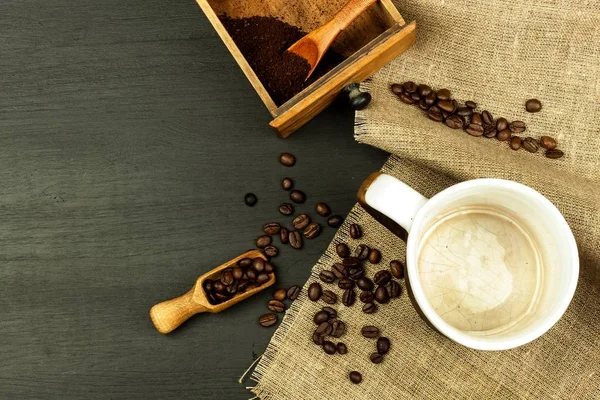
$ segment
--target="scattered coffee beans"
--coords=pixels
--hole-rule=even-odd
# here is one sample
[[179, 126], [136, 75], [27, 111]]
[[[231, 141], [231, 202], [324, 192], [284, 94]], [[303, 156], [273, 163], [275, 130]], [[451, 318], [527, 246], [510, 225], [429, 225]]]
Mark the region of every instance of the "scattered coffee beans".
[[368, 302], [370, 303], [365, 303], [362, 309], [363, 312], [367, 314], [372, 314], [376, 312], [377, 312], [378, 309], [376, 304], [373, 302]]
[[326, 354], [332, 355], [336, 353], [337, 352], [337, 348], [336, 345], [329, 341], [324, 341], [323, 344], [323, 348]]
[[511, 137], [512, 133], [507, 127], [506, 129], [499, 131], [497, 135], [497, 139], [500, 141], [508, 141]]
[[389, 293], [391, 298], [396, 298], [400, 296], [401, 294], [401, 288], [400, 284], [394, 281], [391, 281], [389, 284]]
[[378, 286], [376, 290], [374, 295], [377, 302], [381, 304], [385, 304], [389, 302], [390, 298], [389, 292], [385, 286]]
[[326, 303], [331, 305], [337, 303], [337, 295], [333, 292], [329, 290], [323, 290], [322, 292], [321, 299]]
[[329, 321], [329, 314], [325, 311], [318, 311], [314, 316], [313, 321], [316, 323], [314, 324], [320, 325], [325, 322]]
[[386, 337], [379, 337], [377, 341], [377, 350], [380, 355], [384, 355], [388, 353], [390, 348], [390, 340]]
[[288, 238], [290, 246], [294, 248], [295, 249], [300, 249], [302, 246], [302, 238], [300, 232], [296, 231], [290, 231], [289, 234]]
[[397, 279], [403, 279], [404, 277], [404, 267], [402, 262], [398, 260], [392, 260], [390, 263], [390, 270], [393, 276]]
[[356, 284], [352, 279], [344, 278], [338, 282], [338, 287], [341, 289], [350, 289], [354, 288]]
[[295, 229], [301, 230], [307, 227], [311, 221], [309, 216], [305, 214], [301, 214], [293, 219], [292, 225], [293, 225]]
[[380, 335], [380, 331], [377, 327], [373, 326], [365, 326], [361, 329], [361, 333], [364, 337], [369, 338], [376, 338]]
[[273, 297], [276, 300], [280, 301], [284, 301], [287, 297], [287, 293], [286, 289], [280, 288], [275, 291]]
[[522, 140], [520, 137], [516, 136], [512, 136], [509, 143], [511, 149], [515, 150], [519, 150], [521, 148], [522, 144]]
[[259, 236], [256, 240], [256, 246], [259, 248], [263, 248], [271, 244], [272, 240], [272, 239], [270, 236], [266, 235], [261, 235], [263, 236]]
[[290, 192], [290, 199], [294, 202], [300, 204], [304, 203], [306, 200], [306, 196], [304, 192], [295, 189]]
[[291, 178], [285, 177], [287, 178], [283, 178], [282, 183], [282, 189], [288, 191], [292, 189], [294, 185], [293, 181]]
[[352, 239], [358, 239], [362, 237], [362, 231], [361, 227], [357, 224], [351, 224], [350, 227], [350, 235]]
[[540, 101], [536, 99], [530, 99], [526, 101], [525, 106], [527, 112], [534, 113], [541, 111], [542, 107], [542, 105]]
[[371, 251], [369, 247], [367, 245], [361, 244], [355, 249], [355, 251], [354, 256], [360, 260], [363, 261], [367, 259], [368, 258]]
[[536, 153], [539, 149], [539, 145], [537, 141], [533, 138], [532, 137], [528, 137], [524, 139], [523, 140], [522, 147], [527, 151], [531, 153]]
[[374, 285], [371, 279], [364, 277], [362, 277], [356, 281], [358, 287], [362, 290], [367, 291], [371, 291], [374, 287]]
[[343, 343], [341, 342], [337, 344], [337, 351], [340, 355], [344, 355], [347, 354], [348, 351], [346, 345]]
[[244, 198], [244, 201], [247, 206], [252, 207], [257, 204], [257, 197], [255, 194], [251, 193], [247, 193]]
[[295, 165], [296, 161], [296, 160], [295, 156], [290, 153], [285, 152], [280, 155], [279, 160], [282, 165], [290, 167], [291, 166]]
[[324, 340], [324, 336], [320, 335], [315, 332], [314, 332], [312, 337], [313, 341], [315, 344], [320, 346], [323, 344]]
[[316, 329], [315, 332], [316, 333], [323, 336], [327, 335], [327, 336], [331, 334], [333, 329], [331, 324], [327, 321], [323, 321], [325, 322], [320, 323]]
[[369, 254], [368, 259], [371, 264], [378, 264], [381, 260], [381, 253], [379, 250], [375, 249], [371, 249], [370, 253]]
[[472, 101], [467, 101], [466, 100], [465, 105], [468, 107], [472, 109], [476, 109], [477, 107], [477, 103], [476, 103]]
[[545, 154], [545, 155], [547, 158], [556, 159], [563, 157], [564, 153], [560, 150], [556, 149], [548, 149]]
[[372, 291], [362, 291], [359, 297], [362, 303], [372, 303], [374, 300], [374, 296]]
[[266, 256], [270, 258], [276, 257], [278, 254], [278, 249], [276, 246], [272, 245], [268, 245], [264, 247], [263, 251]]
[[317, 203], [315, 207], [317, 214], [323, 217], [328, 217], [331, 212], [331, 211], [328, 205], [324, 203]]
[[295, 285], [289, 288], [287, 292], [287, 298], [293, 301], [294, 300], [296, 300], [299, 295], [301, 291], [301, 289], [299, 286]]
[[349, 268], [354, 268], [360, 266], [360, 261], [358, 258], [354, 257], [348, 257], [344, 259], [343, 258], [342, 264], [344, 267]]
[[318, 301], [321, 297], [322, 293], [322, 288], [320, 284], [316, 282], [314, 282], [309, 286], [308, 291], [308, 296], [310, 300], [314, 302]]
[[280, 240], [281, 244], [288, 244], [289, 240], [289, 231], [286, 229], [288, 228], [281, 227], [280, 233]]
[[512, 133], [521, 133], [525, 131], [526, 129], [526, 124], [522, 121], [514, 121], [509, 124], [509, 129], [510, 129]]
[[326, 306], [322, 308], [322, 311], [324, 311], [328, 313], [329, 314], [329, 318], [330, 320], [336, 318], [337, 316], [337, 311], [330, 307]]
[[350, 251], [348, 246], [344, 243], [338, 243], [336, 246], [336, 253], [337, 253], [339, 257], [344, 258], [348, 257], [350, 255]]
[[355, 302], [356, 298], [356, 294], [354, 290], [352, 289], [349, 289], [345, 290], [342, 296], [342, 301], [343, 305], [348, 307], [352, 306]]
[[386, 270], [380, 270], [375, 274], [374, 279], [374, 283], [377, 285], [384, 285], [388, 283], [392, 278], [390, 271]]
[[274, 222], [272, 223], [268, 223], [264, 225], [263, 230], [267, 235], [273, 235], [279, 233], [281, 227], [279, 223]]
[[555, 149], [557, 145], [557, 144], [556, 140], [548, 136], [542, 136], [540, 139], [540, 143], [542, 147], [549, 150], [551, 149]]
[[502, 117], [500, 118], [498, 118], [496, 122], [496, 128], [498, 132], [508, 129], [509, 125], [508, 120]]
[[330, 227], [335, 228], [339, 228], [342, 224], [344, 220], [344, 218], [338, 215], [334, 215], [334, 216], [329, 217], [327, 222]]
[[281, 301], [275, 300], [270, 300], [268, 303], [268, 309], [273, 312], [277, 312], [280, 313], [284, 311], [285, 309], [285, 305]]
[[357, 384], [358, 384], [362, 382], [362, 375], [357, 371], [351, 371], [349, 374], [349, 378], [352, 383]]
[[382, 355], [378, 353], [372, 353], [369, 358], [370, 358], [371, 362], [375, 363], [373, 364], [378, 364], [382, 362], [384, 358], [383, 355]]
[[348, 269], [348, 276], [355, 281], [365, 276], [365, 269], [360, 266], [356, 266], [358, 267], [353, 267]]
[[348, 272], [346, 268], [343, 264], [339, 263], [335, 263], [332, 267], [332, 272], [335, 276], [336, 278], [341, 279], [345, 278], [348, 274]]
[[315, 222], [311, 222], [304, 230], [303, 232], [304, 236], [308, 239], [312, 239], [316, 237], [320, 234], [321, 230], [321, 225]]
[[272, 313], [268, 313], [261, 316], [260, 315], [259, 321], [260, 325], [264, 327], [268, 327], [272, 326], [277, 323], [278, 317], [276, 314]]
[[346, 326], [343, 321], [337, 320], [335, 320], [331, 322], [332, 329], [331, 336], [335, 338], [339, 338], [343, 336], [346, 332]]
[[288, 203], [282, 203], [279, 208], [279, 212], [283, 215], [288, 216], [294, 213], [294, 206]]
[[489, 125], [493, 124], [494, 120], [492, 115], [489, 111], [485, 110], [482, 113], [482, 118], [483, 122], [485, 125]]
[[336, 278], [336, 277], [333, 272], [326, 270], [324, 270], [319, 273], [320, 280], [326, 283], [330, 284], [335, 282]]

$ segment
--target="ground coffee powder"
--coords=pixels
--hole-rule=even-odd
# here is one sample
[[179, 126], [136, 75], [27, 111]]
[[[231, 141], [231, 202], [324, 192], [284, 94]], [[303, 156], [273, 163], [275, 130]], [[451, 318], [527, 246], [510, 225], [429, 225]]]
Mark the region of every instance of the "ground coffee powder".
[[309, 79], [305, 81], [310, 68], [306, 60], [296, 55], [285, 51], [294, 43], [307, 34], [299, 28], [288, 24], [276, 18], [258, 16], [239, 19], [232, 18], [226, 15], [220, 15], [221, 21], [236, 44], [278, 107], [303, 90], [337, 65], [344, 60], [342, 56], [332, 51], [327, 52]]

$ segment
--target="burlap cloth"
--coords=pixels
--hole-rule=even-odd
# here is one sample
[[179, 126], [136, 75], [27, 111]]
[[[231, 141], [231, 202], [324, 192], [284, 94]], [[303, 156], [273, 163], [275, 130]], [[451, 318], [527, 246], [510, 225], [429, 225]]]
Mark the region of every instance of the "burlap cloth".
[[[348, 323], [348, 332], [340, 340], [348, 345], [349, 354], [329, 356], [311, 342], [312, 316], [324, 304], [311, 302], [304, 296], [293, 303], [250, 379], [254, 380], [253, 392], [262, 399], [550, 399], [600, 399], [600, 1], [436, 0], [407, 0], [396, 4], [407, 21], [418, 21], [418, 44], [379, 73], [367, 85], [374, 98], [372, 106], [357, 115], [356, 140], [394, 153], [381, 170], [398, 177], [428, 197], [459, 181], [481, 177], [496, 177], [520, 181], [542, 192], [561, 210], [576, 236], [581, 256], [580, 280], [574, 299], [561, 320], [546, 334], [526, 346], [503, 352], [478, 352], [456, 344], [430, 329], [418, 316], [405, 293], [375, 314], [365, 315], [358, 304], [349, 308], [338, 305], [339, 317]], [[389, 91], [389, 83], [409, 80], [451, 90], [458, 100], [474, 100], [494, 115], [527, 122], [527, 135], [537, 137], [547, 134], [556, 137], [566, 156], [560, 160], [548, 160], [541, 155], [512, 150], [494, 139], [475, 138], [426, 119], [418, 108], [401, 104]], [[358, 243], [347, 236], [347, 225], [356, 222], [363, 226], [365, 235], [361, 241], [381, 249], [384, 258], [379, 266], [368, 266], [369, 276], [395, 258], [404, 259], [405, 244], [356, 205], [314, 270], [307, 284], [317, 279], [318, 272], [337, 261], [334, 244], [342, 240], [352, 247]], [[381, 365], [372, 364], [367, 357], [374, 349], [374, 342], [359, 335], [360, 327], [370, 324], [379, 326], [392, 342], [392, 350]], [[533, 97], [541, 99], [544, 109], [536, 115], [524, 112], [524, 100]], [[362, 384], [353, 386], [346, 376], [351, 369], [363, 373]]]

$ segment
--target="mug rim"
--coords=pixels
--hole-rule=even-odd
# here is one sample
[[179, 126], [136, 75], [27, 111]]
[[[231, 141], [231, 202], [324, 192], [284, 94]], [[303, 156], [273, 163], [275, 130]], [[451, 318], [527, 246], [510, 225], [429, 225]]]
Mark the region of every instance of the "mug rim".
[[577, 245], [572, 232], [564, 217], [552, 202], [533, 188], [514, 181], [494, 178], [481, 178], [458, 183], [438, 193], [428, 200], [425, 204], [417, 213], [413, 221], [412, 231], [424, 222], [424, 217], [432, 207], [449, 195], [472, 187], [484, 185], [518, 190], [538, 202], [544, 203], [552, 214], [558, 219], [560, 225], [555, 228], [565, 232], [565, 245], [569, 247], [571, 255], [571, 262], [570, 275], [571, 281], [566, 293], [552, 312], [552, 317], [530, 332], [519, 335], [511, 339], [496, 339], [484, 336], [478, 337], [466, 334], [444, 321], [434, 310], [425, 294], [418, 275], [415, 258], [420, 238], [409, 233], [407, 243], [407, 272], [410, 282], [411, 290], [416, 302], [427, 319], [444, 335], [454, 341], [467, 347], [479, 350], [505, 350], [515, 348], [528, 343], [538, 338], [549, 330], [562, 316], [568, 307], [574, 295], [577, 286], [579, 274], [579, 259]]

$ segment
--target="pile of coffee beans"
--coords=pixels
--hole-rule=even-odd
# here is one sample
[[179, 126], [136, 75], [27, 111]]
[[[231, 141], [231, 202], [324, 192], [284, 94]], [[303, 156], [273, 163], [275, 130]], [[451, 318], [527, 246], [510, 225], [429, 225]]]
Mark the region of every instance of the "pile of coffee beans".
[[275, 313], [283, 313], [287, 308], [284, 302], [287, 299], [293, 301], [299, 296], [301, 289], [299, 286], [295, 285], [288, 289], [280, 288], [273, 293], [273, 299], [267, 303], [267, 307], [271, 312], [263, 315], [259, 317], [259, 324], [264, 327], [270, 327], [276, 324], [278, 320], [278, 315]]
[[[519, 135], [526, 131], [526, 124], [521, 121], [515, 121], [509, 122], [506, 118], [502, 117], [495, 119], [488, 110], [477, 111], [477, 104], [472, 101], [467, 101], [462, 105], [452, 98], [451, 93], [448, 89], [433, 90], [430, 86], [423, 84], [418, 85], [411, 81], [400, 84], [391, 84], [391, 90], [403, 103], [417, 106], [426, 113], [431, 120], [442, 123], [452, 129], [462, 129], [471, 136], [479, 137], [494, 138], [500, 141], [506, 141], [511, 149], [518, 150], [522, 148], [531, 153], [537, 153], [540, 148], [545, 149], [545, 156], [552, 159], [560, 158], [565, 154], [556, 148], [557, 144], [556, 140], [548, 136], [542, 136], [539, 140], [532, 137], [523, 138]], [[536, 99], [530, 99], [525, 102], [525, 107], [528, 112], [539, 112], [542, 108], [541, 102]]]
[[376, 364], [383, 362], [385, 355], [390, 351], [391, 344], [390, 340], [386, 337], [380, 336], [380, 331], [378, 327], [372, 326], [364, 326], [361, 330], [361, 334], [366, 338], [373, 339], [377, 339], [376, 346], [376, 351], [372, 353], [369, 357], [370, 361]]

